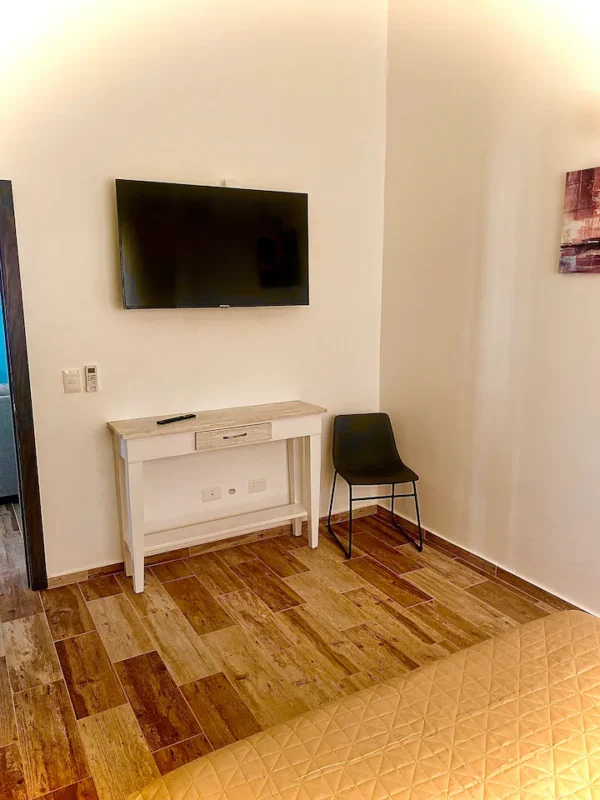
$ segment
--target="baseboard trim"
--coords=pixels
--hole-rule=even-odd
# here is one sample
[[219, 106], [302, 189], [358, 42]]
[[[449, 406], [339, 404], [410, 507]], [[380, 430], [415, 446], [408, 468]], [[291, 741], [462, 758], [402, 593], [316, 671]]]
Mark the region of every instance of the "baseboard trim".
[[[524, 593], [536, 602], [543, 602], [557, 610], [585, 610], [541, 587], [480, 556], [475, 554], [435, 533], [422, 526], [424, 542], [459, 560], [485, 577], [507, 585]], [[418, 539], [418, 527], [413, 520], [396, 513], [396, 520], [408, 537], [414, 540]], [[390, 520], [390, 510], [378, 504], [376, 515], [386, 521]]]
[[[535, 602], [542, 602], [556, 610], [570, 610], [579, 608], [570, 602], [490, 561], [459, 546], [423, 526], [423, 536], [425, 543], [462, 562], [486, 578], [508, 586], [523, 593]], [[150, 566], [196, 555], [207, 552], [217, 552], [232, 545], [241, 545], [291, 533], [291, 525], [283, 525], [199, 545], [180, 548], [145, 558], [145, 565]], [[49, 577], [48, 582], [49, 588], [56, 588], [122, 572], [124, 568], [123, 562], [118, 562]], [[380, 505], [371, 505], [355, 508], [353, 515], [354, 519], [375, 515], [386, 521], [390, 520], [390, 510]], [[419, 537], [416, 522], [396, 513], [395, 518], [407, 536], [415, 541]], [[335, 524], [347, 521], [349, 516], [348, 510], [332, 515], [332, 522]], [[303, 521], [303, 534], [307, 533], [307, 523]], [[326, 524], [328, 517], [321, 517], [320, 524]]]
[[[242, 545], [290, 533], [292, 528], [290, 524], [261, 530], [204, 544], [188, 546], [172, 550], [144, 558], [145, 566], [150, 566], [196, 555], [207, 552], [215, 552], [233, 545]], [[123, 561], [48, 577], [48, 588], [55, 588], [82, 582], [95, 578], [102, 577], [123, 572], [124, 566]], [[375, 515], [378, 507], [374, 505], [369, 505], [356, 508], [353, 513], [354, 518]], [[332, 523], [338, 523], [347, 521], [349, 516], [348, 510], [332, 515]], [[320, 524], [324, 524], [328, 521], [326, 516], [320, 518]], [[303, 533], [307, 534], [307, 525], [306, 520], [303, 524]]]
[[[570, 602], [490, 561], [459, 546], [423, 526], [423, 536], [425, 543], [464, 563], [487, 578], [509, 586], [513, 589], [519, 590], [536, 602], [542, 602], [557, 610], [577, 609], [578, 607]], [[196, 555], [207, 552], [216, 552], [227, 547], [246, 544], [291, 533], [291, 525], [284, 525], [204, 544], [174, 549], [170, 551], [145, 558], [145, 565], [150, 566]], [[56, 588], [122, 572], [124, 568], [123, 561], [49, 577], [48, 582], [49, 588]], [[355, 519], [375, 515], [389, 522], [390, 510], [380, 505], [371, 505], [356, 508], [353, 515]], [[410, 539], [418, 539], [418, 529], [415, 522], [404, 516], [396, 514], [396, 520]], [[348, 521], [348, 510], [332, 515], [333, 524]], [[307, 533], [307, 523], [303, 522], [303, 534]], [[321, 517], [320, 523], [325, 524], [328, 517]]]

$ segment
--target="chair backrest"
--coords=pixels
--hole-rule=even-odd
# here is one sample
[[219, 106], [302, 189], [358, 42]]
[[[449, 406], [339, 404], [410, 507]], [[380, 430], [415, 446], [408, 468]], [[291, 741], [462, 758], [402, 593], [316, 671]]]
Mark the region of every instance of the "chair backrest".
[[333, 441], [333, 457], [334, 467], [339, 471], [345, 468], [354, 469], [368, 469], [386, 466], [401, 460], [397, 448], [390, 419], [386, 413], [367, 413], [365, 414], [353, 414], [336, 416], [334, 420]]

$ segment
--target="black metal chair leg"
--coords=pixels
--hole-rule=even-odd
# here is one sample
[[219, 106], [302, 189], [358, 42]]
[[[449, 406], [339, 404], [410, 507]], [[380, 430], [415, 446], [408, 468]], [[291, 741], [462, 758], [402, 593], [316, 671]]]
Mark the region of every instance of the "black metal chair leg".
[[[349, 550], [347, 551], [344, 545], [332, 528], [331, 520], [337, 477], [337, 471], [335, 471], [329, 508], [328, 521], [327, 528], [334, 540], [343, 551], [345, 556], [350, 559], [351, 555], [351, 520], [349, 526], [350, 533], [349, 536]], [[350, 506], [350, 521], [352, 516], [351, 511], [351, 503]], [[350, 488], [350, 495], [351, 493], [351, 486]]]
[[[327, 524], [328, 530], [334, 540], [343, 551], [347, 559], [352, 559], [353, 533], [353, 503], [355, 500], [353, 497], [352, 485], [348, 483], [349, 493], [348, 543], [347, 548], [345, 544], [340, 540], [332, 527], [331, 520], [333, 508], [338, 472], [335, 470], [334, 475], [329, 507], [328, 519]], [[395, 496], [395, 484], [391, 484], [391, 503], [390, 512], [391, 522], [393, 526], [411, 541], [420, 553], [423, 549], [423, 535], [420, 517], [420, 512], [416, 486], [416, 482], [413, 481], [413, 494], [403, 494], [399, 497], [414, 497], [418, 531], [418, 542], [415, 542], [407, 533], [406, 529], [397, 523], [394, 508]], [[389, 496], [381, 496], [385, 499]], [[367, 499], [379, 499], [377, 498], [366, 498]], [[365, 498], [358, 498], [360, 500]]]
[[334, 471], [334, 476], [330, 501], [328, 519], [328, 527], [331, 531], [331, 518], [335, 492], [337, 476], [337, 471]]
[[[415, 504], [419, 537], [418, 543], [414, 543], [416, 548], [420, 553], [423, 549], [423, 541], [422, 532], [416, 486], [416, 482], [413, 481], [413, 496]], [[390, 510], [392, 525], [406, 536], [407, 536], [406, 529], [397, 523], [394, 510], [395, 490], [395, 484], [392, 484], [391, 499], [391, 505]], [[409, 497], [412, 495], [408, 494], [409, 495], [400, 495], [404, 497]], [[408, 537], [412, 540], [412, 537]]]
[[417, 548], [420, 553], [423, 549], [423, 539], [419, 508], [418, 499], [417, 493], [416, 482], [413, 481], [414, 498], [416, 514], [419, 534], [419, 543]]
[[349, 484], [349, 510], [348, 533], [348, 550], [346, 554], [348, 559], [352, 559], [352, 548], [353, 526], [353, 521], [352, 506], [353, 502], [352, 491], [352, 486], [353, 485]]

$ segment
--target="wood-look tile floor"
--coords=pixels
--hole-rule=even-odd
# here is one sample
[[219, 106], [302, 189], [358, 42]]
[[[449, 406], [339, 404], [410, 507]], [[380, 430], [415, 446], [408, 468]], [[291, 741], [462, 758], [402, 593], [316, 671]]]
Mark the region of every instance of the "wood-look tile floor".
[[355, 557], [348, 563], [323, 529], [318, 550], [308, 549], [305, 538], [277, 532], [216, 545], [218, 550], [147, 567], [145, 594], [134, 595], [130, 581], [123, 574], [109, 575], [35, 594], [26, 588], [22, 542], [13, 513], [0, 506], [0, 799], [5, 800], [122, 800], [150, 780], [193, 759], [309, 709], [404, 672], [567, 605], [534, 587], [527, 593], [468, 563], [438, 541], [420, 553], [380, 517], [366, 517], [356, 522]]

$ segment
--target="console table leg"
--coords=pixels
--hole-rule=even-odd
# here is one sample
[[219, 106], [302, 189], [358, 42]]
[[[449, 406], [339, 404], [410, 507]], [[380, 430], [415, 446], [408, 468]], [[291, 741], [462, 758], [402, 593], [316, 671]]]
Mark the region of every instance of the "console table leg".
[[[302, 486], [302, 475], [301, 450], [300, 445], [302, 440], [296, 438], [287, 440], [288, 472], [289, 477], [290, 499], [290, 503], [297, 503], [301, 502]], [[294, 536], [300, 536], [302, 533], [302, 519], [294, 519], [292, 522], [292, 532]]]
[[305, 470], [307, 471], [308, 495], [307, 501], [308, 521], [308, 538], [310, 547], [315, 549], [318, 545], [319, 525], [320, 476], [321, 470], [321, 435], [317, 434], [306, 437], [307, 444], [306, 451], [307, 458], [305, 465]]
[[133, 564], [131, 554], [129, 550], [125, 541], [122, 541], [122, 553], [124, 565], [124, 571], [126, 576], [131, 577], [133, 573]]
[[131, 543], [131, 548], [133, 579], [133, 588], [136, 593], [142, 592], [144, 588], [144, 536], [143, 489], [143, 462], [127, 464], [125, 472], [126, 481], [127, 516], [128, 530], [129, 534], [128, 538]]
[[118, 509], [121, 540], [121, 549], [125, 572], [126, 576], [131, 576], [132, 572], [132, 566], [130, 550], [131, 545], [129, 537], [129, 527], [127, 513], [127, 497], [125, 467], [125, 462], [120, 454], [119, 441], [115, 436], [114, 445], [114, 454], [115, 470], [117, 485]]

